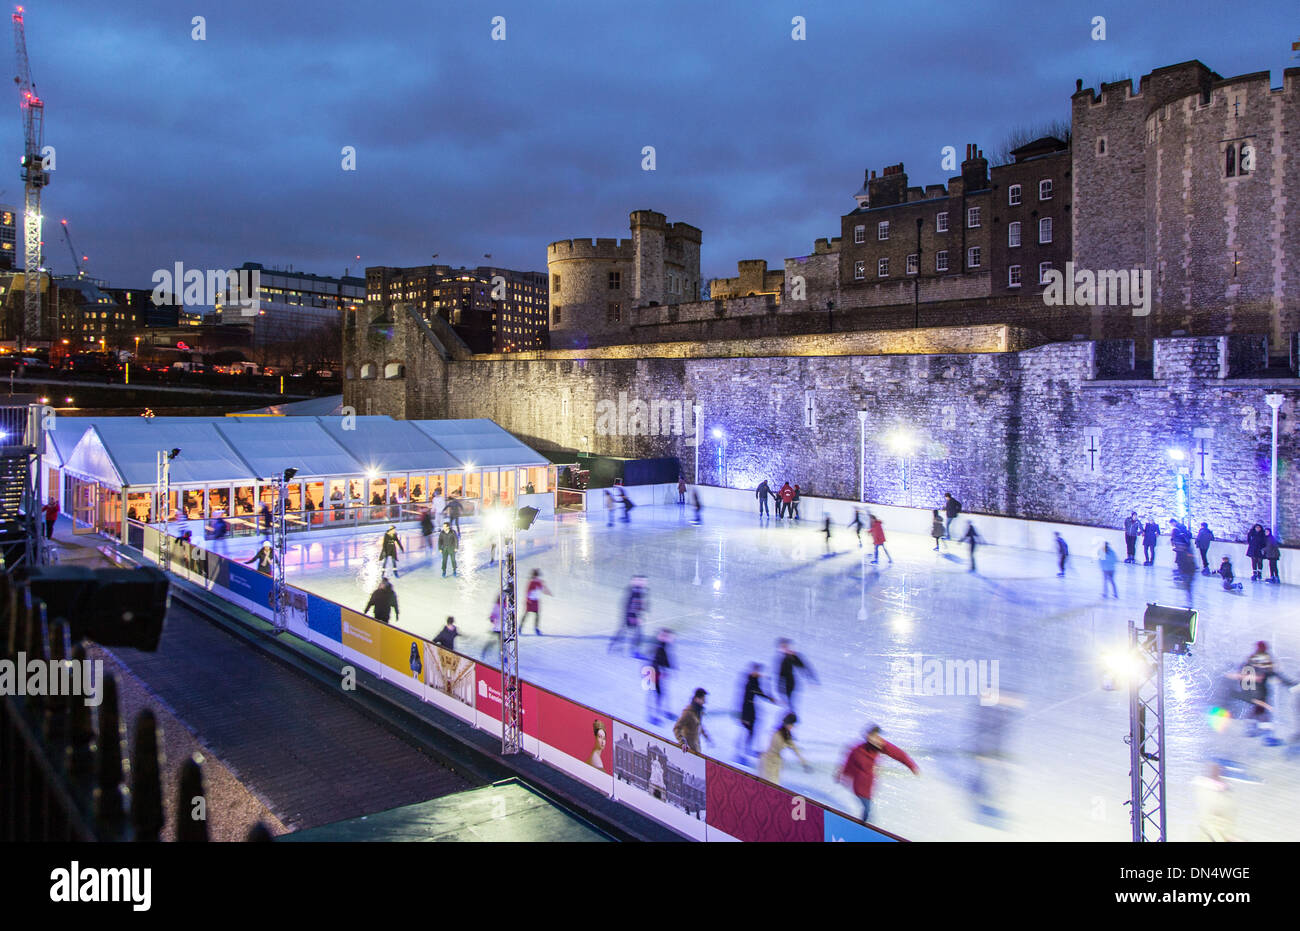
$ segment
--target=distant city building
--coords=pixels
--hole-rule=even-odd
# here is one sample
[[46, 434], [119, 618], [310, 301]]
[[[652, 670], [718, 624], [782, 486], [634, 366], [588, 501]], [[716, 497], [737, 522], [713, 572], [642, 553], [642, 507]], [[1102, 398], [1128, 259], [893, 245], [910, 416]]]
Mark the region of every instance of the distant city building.
[[425, 317], [438, 316], [455, 330], [474, 353], [509, 352], [546, 348], [548, 303], [547, 275], [540, 272], [519, 271], [491, 266], [471, 268], [432, 264], [427, 266], [405, 267], [372, 266], [366, 269], [366, 301], [390, 309], [397, 304], [408, 303]]
[[251, 321], [253, 347], [271, 347], [323, 336], [336, 341], [345, 311], [358, 309], [365, 300], [365, 280], [356, 276], [335, 277], [323, 276], [291, 270], [268, 269], [259, 263], [246, 262], [237, 271], [258, 272], [260, 280], [254, 309], [248, 296], [236, 293], [236, 289], [228, 284], [225, 293], [219, 297], [215, 309], [216, 322], [230, 326]]
[[58, 340], [67, 340], [67, 350], [74, 352], [79, 350], [129, 348], [135, 334], [143, 325], [143, 308], [121, 303], [106, 287], [105, 283], [93, 279], [55, 276], [54, 283], [60, 292]]

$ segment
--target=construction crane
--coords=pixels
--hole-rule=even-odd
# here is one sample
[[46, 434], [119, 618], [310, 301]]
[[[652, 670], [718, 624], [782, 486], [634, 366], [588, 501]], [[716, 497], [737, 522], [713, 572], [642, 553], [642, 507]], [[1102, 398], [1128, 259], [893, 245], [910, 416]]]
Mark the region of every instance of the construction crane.
[[79, 281], [85, 277], [85, 272], [82, 265], [83, 262], [88, 262], [88, 256], [82, 255], [79, 258], [72, 241], [67, 219], [65, 217], [61, 222], [65, 240], [73, 259]]
[[25, 193], [24, 218], [25, 271], [24, 278], [24, 310], [20, 332], [20, 344], [41, 337], [41, 190], [49, 181], [49, 173], [45, 167], [43, 151], [43, 130], [44, 104], [35, 93], [31, 78], [25, 38], [24, 9], [20, 5], [13, 15], [16, 58], [18, 73], [14, 80], [18, 86], [24, 133], [24, 152], [21, 162]]

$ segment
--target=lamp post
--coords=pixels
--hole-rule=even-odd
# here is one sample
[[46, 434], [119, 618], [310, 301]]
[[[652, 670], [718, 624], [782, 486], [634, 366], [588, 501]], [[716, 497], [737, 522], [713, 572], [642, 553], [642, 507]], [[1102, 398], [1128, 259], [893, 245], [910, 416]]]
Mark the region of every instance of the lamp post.
[[712, 437], [719, 442], [719, 467], [720, 483], [721, 487], [728, 487], [727, 483], [726, 464], [726, 448], [727, 438], [725, 433], [719, 428], [712, 429]]
[[865, 503], [865, 432], [867, 416], [868, 411], [862, 410], [858, 410], [858, 417], [860, 425], [859, 460], [859, 491], [858, 500]]
[[1280, 541], [1282, 539], [1278, 525], [1277, 500], [1278, 456], [1278, 433], [1279, 411], [1286, 398], [1281, 393], [1270, 393], [1265, 396], [1266, 402], [1272, 410], [1271, 463], [1271, 518], [1270, 527], [1274, 537]]
[[900, 428], [892, 433], [889, 438], [889, 445], [901, 461], [903, 490], [906, 496], [908, 507], [912, 505], [909, 470], [910, 462], [910, 455], [915, 443], [914, 437], [906, 431]]
[[162, 516], [162, 527], [160, 539], [159, 560], [163, 571], [169, 571], [171, 549], [168, 540], [170, 513], [170, 465], [172, 460], [180, 455], [181, 450], [177, 447], [170, 450], [160, 450], [157, 454], [157, 483], [161, 492], [160, 509]]
[[692, 405], [694, 422], [694, 480], [693, 484], [698, 485], [699, 481], [699, 462], [701, 418], [702, 406], [698, 404]]

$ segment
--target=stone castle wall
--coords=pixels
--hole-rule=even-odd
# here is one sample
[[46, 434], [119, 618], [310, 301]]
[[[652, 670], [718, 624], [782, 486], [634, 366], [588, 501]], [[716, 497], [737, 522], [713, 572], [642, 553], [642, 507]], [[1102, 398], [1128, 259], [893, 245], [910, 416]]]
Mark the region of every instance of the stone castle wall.
[[[646, 347], [456, 359], [422, 336], [409, 341], [411, 327], [378, 328], [356, 324], [347, 329], [349, 363], [357, 372], [366, 359], [406, 358], [404, 378], [345, 380], [345, 402], [357, 410], [403, 417], [489, 417], [534, 446], [628, 457], [678, 456], [689, 478], [695, 469], [693, 407], [701, 406], [700, 482], [722, 484], [721, 445], [710, 436], [715, 427], [726, 431], [726, 484], [742, 487], [766, 479], [799, 481], [811, 494], [851, 498], [858, 496], [859, 411], [864, 411], [867, 454], [866, 500], [897, 504], [939, 502], [949, 489], [972, 511], [1115, 527], [1132, 508], [1166, 521], [1173, 513], [1175, 464], [1168, 450], [1178, 447], [1196, 471], [1190, 483], [1192, 513], [1225, 537], [1239, 538], [1250, 523], [1268, 521], [1270, 418], [1265, 393], [1282, 392], [1280, 509], [1283, 535], [1300, 540], [1300, 477], [1290, 465], [1300, 454], [1296, 426], [1300, 381], [1233, 377], [1251, 370], [1251, 355], [1223, 337], [1157, 339], [1153, 379], [1120, 381], [1097, 378], [1120, 353], [1113, 343], [1056, 343], [1014, 351], [877, 354], [898, 345], [865, 346], [852, 355], [819, 355], [816, 343], [791, 354], [706, 357], [684, 354], [645, 357]], [[901, 430], [915, 439], [907, 489], [889, 438]], [[631, 409], [624, 428], [599, 429], [598, 402]], [[636, 400], [655, 410], [657, 423], [636, 424]], [[673, 433], [673, 413], [683, 426]]]

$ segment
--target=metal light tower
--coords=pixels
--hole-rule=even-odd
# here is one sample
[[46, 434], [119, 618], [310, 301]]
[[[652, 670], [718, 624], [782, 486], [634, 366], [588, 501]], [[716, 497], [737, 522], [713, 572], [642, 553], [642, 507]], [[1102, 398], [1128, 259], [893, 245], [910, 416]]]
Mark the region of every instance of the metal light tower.
[[49, 183], [49, 173], [45, 167], [43, 151], [43, 101], [34, 93], [25, 41], [24, 10], [19, 6], [13, 16], [17, 71], [15, 81], [18, 85], [24, 132], [24, 151], [21, 161], [25, 195], [24, 218], [24, 239], [25, 251], [23, 341], [39, 338], [41, 334], [41, 189]]
[[1163, 641], [1163, 627], [1153, 631], [1139, 630], [1132, 620], [1129, 624], [1129, 644], [1137, 671], [1130, 683], [1130, 733], [1127, 740], [1130, 750], [1131, 809], [1132, 839], [1135, 843], [1149, 841], [1163, 842], [1166, 837], [1166, 808]]
[[1195, 609], [1147, 604], [1141, 629], [1129, 621], [1130, 695], [1130, 731], [1126, 740], [1130, 750], [1131, 813], [1132, 839], [1135, 843], [1166, 841], [1166, 755], [1164, 695], [1165, 683], [1163, 658], [1166, 652], [1186, 655], [1188, 646], [1195, 643], [1198, 613]]
[[508, 527], [498, 525], [498, 542], [502, 552], [499, 568], [499, 578], [501, 605], [500, 620], [501, 697], [502, 711], [502, 755], [513, 754], [521, 751], [522, 706], [519, 676], [516, 576], [516, 564], [517, 520], [511, 520]]

